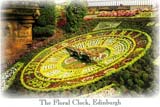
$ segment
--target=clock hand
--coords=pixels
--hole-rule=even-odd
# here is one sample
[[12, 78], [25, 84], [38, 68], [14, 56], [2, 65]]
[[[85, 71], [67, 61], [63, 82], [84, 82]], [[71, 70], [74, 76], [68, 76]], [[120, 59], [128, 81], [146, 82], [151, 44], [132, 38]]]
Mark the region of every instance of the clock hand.
[[81, 61], [86, 63], [90, 63], [95, 64], [100, 67], [104, 67], [96, 62], [98, 61], [93, 60], [93, 57], [99, 57], [101, 54], [97, 52], [94, 52], [94, 53], [86, 49], [83, 49], [71, 47], [66, 47], [66, 49], [70, 55], [70, 56], [75, 58]]
[[91, 63], [92, 61], [92, 60], [88, 54], [87, 54], [85, 50], [84, 52], [84, 50], [72, 47], [67, 47], [66, 49], [70, 55], [70, 56], [75, 58], [83, 62], [87, 63]]

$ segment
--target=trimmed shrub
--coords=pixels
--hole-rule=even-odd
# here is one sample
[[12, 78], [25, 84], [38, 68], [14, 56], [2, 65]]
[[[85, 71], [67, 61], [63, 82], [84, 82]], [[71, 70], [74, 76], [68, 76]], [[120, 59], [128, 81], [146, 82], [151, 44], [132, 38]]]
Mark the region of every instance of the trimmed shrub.
[[54, 31], [54, 26], [52, 25], [48, 25], [44, 27], [37, 26], [33, 29], [34, 35], [34, 36], [39, 37], [48, 37], [53, 35]]

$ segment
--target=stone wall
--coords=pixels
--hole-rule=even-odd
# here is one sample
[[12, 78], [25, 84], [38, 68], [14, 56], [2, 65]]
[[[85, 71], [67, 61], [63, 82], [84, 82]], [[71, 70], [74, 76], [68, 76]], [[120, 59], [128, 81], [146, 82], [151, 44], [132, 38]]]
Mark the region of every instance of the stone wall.
[[[27, 49], [27, 45], [30, 44], [32, 44], [32, 24], [22, 24], [16, 21], [4, 21], [3, 27], [4, 26], [3, 32], [4, 36], [3, 35], [4, 39], [3, 39], [5, 44], [4, 46], [4, 50], [5, 60], [8, 61], [12, 60], [12, 61], [18, 57]], [[8, 63], [10, 63], [9, 61]]]
[[33, 24], [40, 14], [39, 12], [39, 8], [37, 7], [31, 7], [27, 8], [19, 7], [21, 8], [16, 7], [12, 8], [13, 7], [7, 7], [1, 11], [3, 15], [2, 20], [2, 26], [3, 42], [3, 59], [6, 61], [3, 61], [3, 64], [11, 64], [13, 63], [23, 55], [25, 51], [27, 51], [29, 45], [32, 44], [32, 26]]

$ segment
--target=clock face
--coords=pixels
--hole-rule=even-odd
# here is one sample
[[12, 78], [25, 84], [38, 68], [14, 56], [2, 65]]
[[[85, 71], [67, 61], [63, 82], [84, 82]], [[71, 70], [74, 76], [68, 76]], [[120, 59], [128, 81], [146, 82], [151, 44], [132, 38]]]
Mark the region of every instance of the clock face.
[[[114, 30], [106, 30], [92, 33], [75, 37], [64, 41], [48, 48], [44, 50], [34, 57], [23, 70], [21, 76], [21, 81], [24, 87], [28, 89], [35, 90], [47, 91], [51, 90], [68, 89], [76, 87], [81, 86], [97, 81], [105, 76], [109, 76], [114, 72], [119, 72], [117, 71], [128, 66], [136, 61], [145, 54], [146, 50], [150, 47], [151, 43], [150, 36], [143, 32], [137, 30], [127, 29], [116, 29]], [[91, 59], [97, 63], [85, 63], [85, 62], [75, 58], [76, 57], [71, 57], [70, 53], [65, 48], [72, 47], [78, 49], [84, 49], [88, 51], [93, 54], [100, 54], [97, 56], [92, 56]]]

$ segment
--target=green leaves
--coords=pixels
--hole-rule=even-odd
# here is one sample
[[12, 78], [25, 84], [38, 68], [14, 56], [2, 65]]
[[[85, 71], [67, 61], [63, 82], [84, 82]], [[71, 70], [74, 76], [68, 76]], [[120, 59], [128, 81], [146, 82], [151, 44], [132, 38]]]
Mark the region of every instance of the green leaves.
[[124, 80], [128, 80], [130, 76], [130, 75], [129, 71], [125, 71], [123, 74], [123, 76]]
[[45, 37], [52, 36], [54, 32], [56, 20], [56, 14], [55, 5], [53, 4], [45, 4], [43, 8], [42, 8], [40, 12], [41, 14], [37, 21], [36, 25], [35, 26], [34, 28], [33, 26], [33, 35], [36, 37]]
[[72, 1], [66, 8], [66, 12], [67, 24], [65, 27], [65, 30], [68, 32], [76, 32], [81, 25], [83, 21], [83, 18], [86, 14], [86, 9], [85, 5], [81, 2]]
[[145, 73], [143, 73], [142, 76], [143, 81], [146, 81], [144, 82], [148, 81], [149, 77], [149, 74]]
[[42, 8], [40, 12], [41, 12], [41, 16], [38, 18], [37, 23], [39, 26], [53, 25], [55, 25], [56, 15], [55, 6], [53, 3], [52, 5], [50, 4], [51, 5], [48, 4], [43, 7], [45, 8]]
[[[154, 81], [153, 82], [154, 78], [153, 80], [154, 77], [153, 72], [154, 74], [153, 69], [155, 67], [151, 67], [153, 66], [152, 63], [149, 63], [151, 57], [145, 57], [148, 56], [149, 52], [147, 52], [145, 56], [140, 59], [135, 63], [131, 66], [130, 66], [126, 69], [121, 70], [118, 74], [115, 74], [115, 77], [112, 78], [116, 78], [117, 82], [117, 84], [119, 84], [122, 89], [121, 91], [124, 93], [124, 88], [125, 86], [127, 90], [128, 88], [128, 93], [130, 93], [132, 95], [136, 95], [136, 93], [140, 94], [150, 92], [152, 92], [150, 87], [152, 87], [152, 85]], [[143, 66], [146, 65], [148, 66]]]
[[46, 36], [44, 37], [52, 36], [54, 32], [54, 26], [52, 25], [48, 25], [44, 27], [40, 27], [38, 26], [33, 29], [34, 35], [35, 33], [38, 37], [42, 37]]
[[129, 86], [132, 86], [134, 84], [132, 79], [128, 79], [127, 82]]

